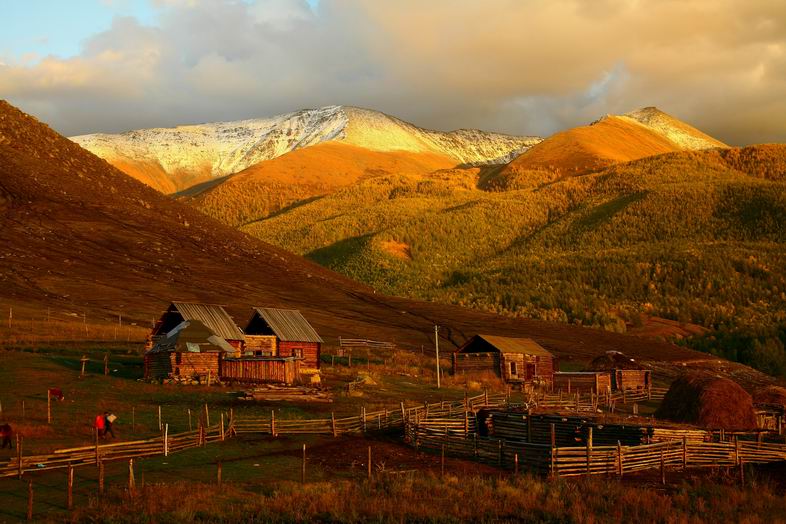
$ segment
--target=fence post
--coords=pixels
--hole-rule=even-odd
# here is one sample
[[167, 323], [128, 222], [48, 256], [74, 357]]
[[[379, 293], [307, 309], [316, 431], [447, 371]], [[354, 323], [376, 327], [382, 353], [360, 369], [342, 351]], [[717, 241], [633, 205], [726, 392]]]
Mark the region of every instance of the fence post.
[[740, 463], [739, 444], [738, 438], [735, 434], [734, 439], [734, 451], [735, 465], [737, 465]]
[[104, 491], [105, 483], [105, 465], [103, 461], [100, 461], [99, 464], [98, 476], [98, 480], [99, 494], [103, 495]]
[[132, 433], [135, 433], [135, 406], [132, 406]]
[[633, 408], [633, 415], [638, 415], [638, 403], [635, 403], [634, 401]]
[[362, 408], [361, 414], [362, 418], [362, 430], [364, 434], [367, 432], [367, 428], [366, 411], [365, 404]]
[[168, 455], [168, 423], [165, 425], [163, 437], [163, 446], [164, 456], [167, 457]]
[[99, 467], [100, 459], [99, 441], [98, 436], [98, 428], [94, 429], [95, 443], [95, 458], [96, 466]]
[[73, 492], [74, 472], [74, 468], [70, 462], [67, 467], [67, 489], [66, 506], [69, 511], [73, 509]]
[[206, 427], [210, 428], [209, 427], [210, 425], [209, 412], [209, 411], [207, 403], [205, 403], [205, 413]]
[[687, 469], [688, 460], [687, 449], [687, 436], [683, 436], [683, 469]]
[[406, 414], [403, 400], [401, 403], [400, 401], [400, 405], [402, 416], [402, 425], [406, 419]]
[[275, 414], [274, 410], [271, 410], [271, 435], [274, 437], [278, 436], [277, 435], [275, 425]]
[[498, 439], [498, 458], [499, 466], [502, 467], [503, 465], [504, 442], [500, 439], [499, 441]]
[[33, 484], [32, 479], [28, 479], [28, 492], [27, 511], [26, 518], [29, 522], [33, 520], [33, 503], [34, 497]]
[[162, 429], [162, 422], [161, 405], [158, 405], [158, 409], [157, 407], [158, 413], [158, 426], [160, 432]]
[[16, 437], [17, 455], [18, 477], [21, 481], [23, 473], [22, 456], [23, 439], [21, 435], [17, 433]]
[[527, 441], [528, 443], [532, 443], [532, 414], [531, 409], [528, 409], [527, 418]]
[[518, 475], [519, 471], [519, 455], [520, 454], [516, 453], [514, 455], [514, 474], [517, 475]]
[[618, 466], [618, 474], [621, 479], [623, 475], [623, 454], [621, 444], [619, 440], [618, 440], [617, 444]]
[[744, 487], [745, 483], [744, 466], [744, 462], [741, 458], [739, 461], [739, 466], [740, 482], [743, 487]]
[[191, 411], [189, 407], [187, 410], [189, 426], [189, 431], [192, 431], [192, 420]]
[[488, 406], [488, 394], [487, 389], [484, 389], [484, 405], [487, 406]]
[[109, 353], [107, 352], [104, 357], [104, 375], [107, 376], [109, 372]]
[[128, 487], [129, 495], [133, 496], [135, 492], [135, 486], [134, 467], [134, 463], [133, 459], [129, 459]]
[[665, 462], [664, 450], [661, 447], [660, 456], [660, 464], [661, 480], [662, 486], [666, 484]]
[[302, 457], [301, 478], [301, 483], [305, 484], [306, 474], [306, 444], [304, 443], [302, 447]]
[[333, 438], [338, 436], [337, 432], [336, 421], [335, 417], [334, 412], [331, 412], [331, 422]]
[[47, 424], [51, 424], [51, 393], [49, 389], [47, 389]]
[[464, 432], [465, 438], [468, 434], [469, 430], [469, 420], [467, 412], [465, 408], [464, 415]]
[[587, 474], [590, 474], [591, 468], [591, 459], [593, 443], [593, 429], [590, 425], [587, 429], [588, 430], [586, 445], [586, 468]]
[[217, 465], [217, 484], [220, 486], [222, 483], [222, 462], [218, 460]]
[[221, 413], [220, 421], [221, 441], [225, 441], [225, 434], [224, 419], [224, 415], [225, 414]]
[[370, 482], [372, 478], [372, 459], [371, 446], [368, 446], [368, 465], [367, 463], [368, 469], [368, 481]]

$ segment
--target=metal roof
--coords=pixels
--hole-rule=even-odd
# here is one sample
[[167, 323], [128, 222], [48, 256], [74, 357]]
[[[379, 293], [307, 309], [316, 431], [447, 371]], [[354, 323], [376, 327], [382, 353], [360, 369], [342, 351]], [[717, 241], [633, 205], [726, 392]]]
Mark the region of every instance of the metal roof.
[[311, 342], [322, 343], [323, 341], [314, 329], [298, 310], [293, 310], [255, 307], [254, 310], [268, 325], [279, 339], [283, 341], [300, 342]]
[[[503, 353], [517, 353], [530, 355], [547, 356], [554, 356], [535, 341], [529, 338], [512, 338], [499, 336], [478, 334], [476, 337], [484, 340]], [[469, 342], [461, 348], [468, 346]]]
[[184, 320], [199, 320], [216, 335], [226, 340], [244, 340], [244, 335], [221, 305], [179, 302], [172, 302], [172, 304], [182, 316]]
[[211, 329], [198, 320], [185, 320], [168, 333], [165, 338], [158, 341], [147, 353], [152, 354], [167, 352], [182, 351], [185, 344], [192, 343], [201, 349], [200, 350], [212, 351], [235, 352], [234, 348], [224, 339], [214, 334]]

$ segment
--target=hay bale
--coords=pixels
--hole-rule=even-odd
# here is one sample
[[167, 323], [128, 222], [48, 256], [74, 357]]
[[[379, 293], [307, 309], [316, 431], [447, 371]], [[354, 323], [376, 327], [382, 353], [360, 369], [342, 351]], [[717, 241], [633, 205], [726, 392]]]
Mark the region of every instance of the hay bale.
[[646, 369], [633, 359], [618, 351], [608, 351], [591, 361], [586, 370], [587, 371], [612, 371], [616, 369], [631, 370], [635, 370]]
[[757, 428], [757, 422], [754, 410], [752, 397], [737, 383], [729, 379], [699, 372], [691, 372], [678, 377], [672, 384], [655, 414], [657, 418], [693, 424], [710, 429], [741, 430], [752, 430]]
[[778, 386], [768, 386], [756, 390], [753, 395], [753, 401], [754, 405], [760, 405], [777, 406], [782, 408], [786, 407], [786, 388]]

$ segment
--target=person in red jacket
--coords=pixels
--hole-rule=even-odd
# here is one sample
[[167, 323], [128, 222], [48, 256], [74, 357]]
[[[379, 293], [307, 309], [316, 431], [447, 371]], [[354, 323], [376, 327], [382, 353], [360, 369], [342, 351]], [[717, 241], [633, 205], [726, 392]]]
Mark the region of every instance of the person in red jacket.
[[95, 429], [97, 433], [97, 436], [103, 438], [105, 434], [106, 424], [105, 414], [98, 414], [95, 419]]

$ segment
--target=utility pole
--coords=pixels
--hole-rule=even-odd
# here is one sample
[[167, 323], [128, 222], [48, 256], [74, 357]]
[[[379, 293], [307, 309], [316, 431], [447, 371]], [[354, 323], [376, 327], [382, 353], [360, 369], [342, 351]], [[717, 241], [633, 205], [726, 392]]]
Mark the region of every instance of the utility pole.
[[436, 366], [437, 388], [439, 389], [441, 388], [440, 379], [440, 372], [439, 349], [438, 339], [439, 335], [439, 326], [435, 324], [434, 328], [435, 332], [435, 338], [436, 360]]

